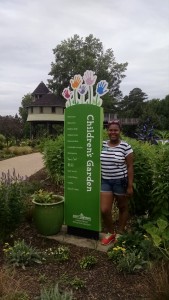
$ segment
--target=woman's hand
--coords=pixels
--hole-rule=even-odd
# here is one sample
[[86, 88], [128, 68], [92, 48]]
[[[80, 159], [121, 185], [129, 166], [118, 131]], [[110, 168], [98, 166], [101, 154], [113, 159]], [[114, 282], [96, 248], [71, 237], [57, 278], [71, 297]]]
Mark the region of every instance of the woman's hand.
[[126, 192], [126, 196], [131, 197], [133, 194], [133, 187], [131, 186], [132, 187], [128, 187]]

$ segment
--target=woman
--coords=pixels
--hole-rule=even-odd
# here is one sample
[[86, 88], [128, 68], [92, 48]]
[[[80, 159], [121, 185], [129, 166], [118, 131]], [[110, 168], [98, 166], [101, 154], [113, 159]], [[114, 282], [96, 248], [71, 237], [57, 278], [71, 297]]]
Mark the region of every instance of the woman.
[[[119, 234], [123, 234], [128, 218], [128, 202], [129, 196], [132, 196], [133, 192], [133, 151], [130, 145], [120, 139], [121, 127], [119, 121], [113, 121], [108, 124], [108, 132], [109, 140], [103, 142], [103, 146], [101, 154], [101, 173], [102, 177], [101, 186], [101, 211], [104, 224], [107, 228], [107, 233], [101, 241], [101, 245], [107, 245], [112, 242], [115, 242]], [[119, 228], [117, 234], [115, 232], [113, 227], [112, 212], [112, 207], [114, 198], [116, 198], [119, 210]]]

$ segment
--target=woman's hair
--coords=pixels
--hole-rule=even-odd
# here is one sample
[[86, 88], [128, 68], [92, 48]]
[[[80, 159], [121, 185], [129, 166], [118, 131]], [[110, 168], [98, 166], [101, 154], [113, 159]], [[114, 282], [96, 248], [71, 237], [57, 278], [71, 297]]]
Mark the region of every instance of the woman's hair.
[[118, 125], [120, 130], [121, 130], [121, 125], [119, 120], [111, 120], [113, 121], [109, 121], [107, 127], [108, 130], [110, 126], [113, 125]]

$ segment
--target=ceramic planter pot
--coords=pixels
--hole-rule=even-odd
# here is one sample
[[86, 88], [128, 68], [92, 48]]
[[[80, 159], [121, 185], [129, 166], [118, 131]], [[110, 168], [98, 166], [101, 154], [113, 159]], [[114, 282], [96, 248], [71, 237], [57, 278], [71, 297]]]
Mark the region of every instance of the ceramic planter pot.
[[33, 220], [37, 229], [38, 232], [43, 235], [48, 236], [57, 234], [60, 231], [64, 221], [64, 197], [59, 195], [55, 195], [57, 201], [54, 203], [39, 203], [33, 200], [31, 201], [34, 203], [34, 207]]

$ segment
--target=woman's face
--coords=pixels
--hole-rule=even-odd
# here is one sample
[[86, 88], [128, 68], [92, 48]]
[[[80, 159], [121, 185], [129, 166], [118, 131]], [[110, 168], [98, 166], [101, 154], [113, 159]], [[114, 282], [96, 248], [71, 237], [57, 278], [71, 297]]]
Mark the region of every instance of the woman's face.
[[113, 141], [114, 142], [119, 140], [120, 138], [120, 129], [118, 124], [111, 124], [108, 129], [108, 134], [110, 141]]

